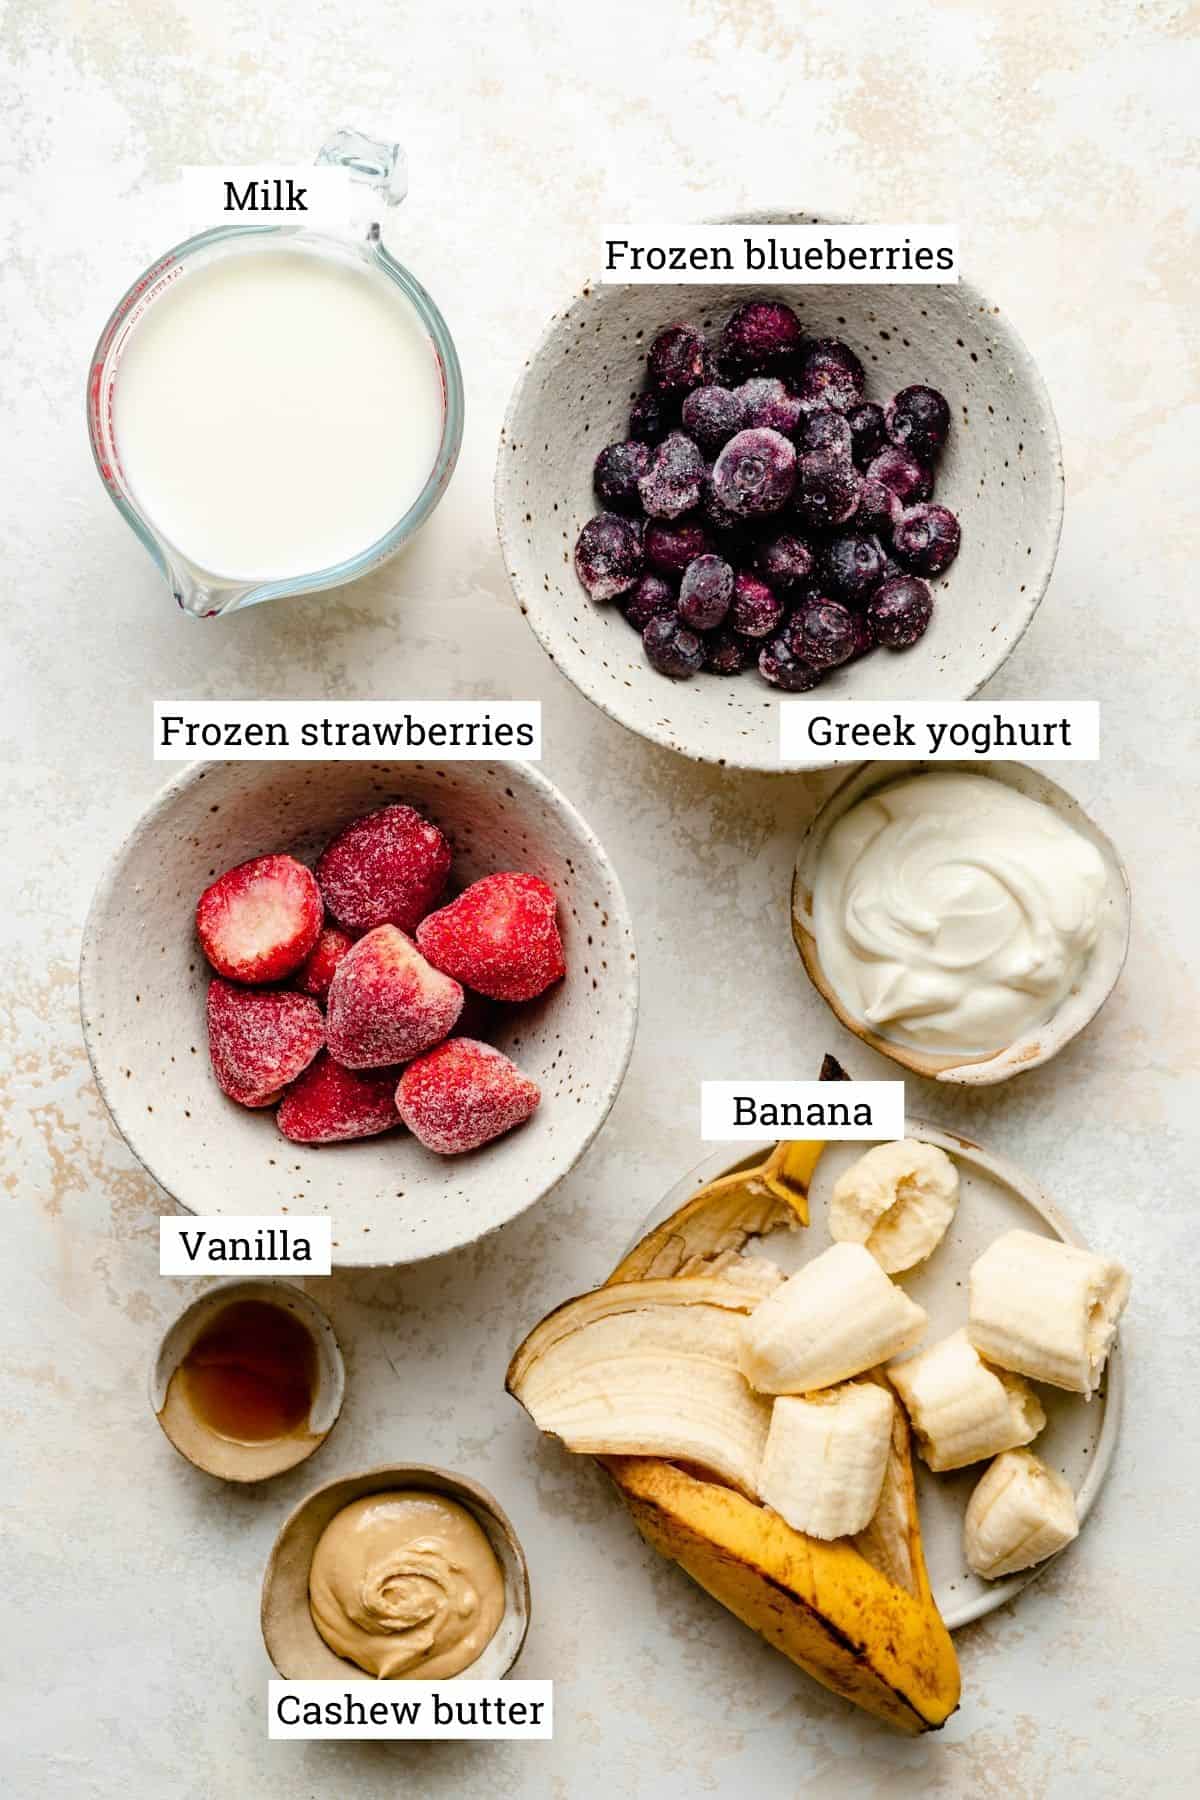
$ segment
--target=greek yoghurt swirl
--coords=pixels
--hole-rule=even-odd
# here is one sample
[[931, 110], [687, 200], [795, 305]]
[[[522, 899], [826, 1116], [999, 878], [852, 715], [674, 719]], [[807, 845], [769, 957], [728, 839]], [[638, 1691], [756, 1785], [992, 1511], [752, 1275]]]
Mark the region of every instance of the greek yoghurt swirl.
[[1098, 938], [1108, 890], [1107, 869], [1097, 848], [1047, 806], [987, 776], [950, 771], [904, 779], [859, 801], [832, 827], [820, 851], [812, 903], [819, 960], [834, 992], [849, 1013], [888, 1040], [917, 1050], [970, 1056], [996, 1053], [1048, 1020], [1079, 980]]
[[464, 1507], [430, 1491], [374, 1493], [350, 1504], [335, 1515], [319, 1538], [310, 1567], [309, 1599], [314, 1625], [331, 1649], [379, 1678], [445, 1679], [474, 1663], [499, 1626], [505, 1603], [503, 1576], [493, 1550], [479, 1524]]

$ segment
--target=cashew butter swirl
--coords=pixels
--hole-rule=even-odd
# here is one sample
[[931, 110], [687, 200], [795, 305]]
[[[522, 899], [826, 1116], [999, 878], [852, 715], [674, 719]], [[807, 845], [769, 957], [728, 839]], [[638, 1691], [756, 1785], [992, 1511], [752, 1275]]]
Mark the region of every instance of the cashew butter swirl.
[[332, 1650], [378, 1678], [447, 1679], [475, 1661], [498, 1629], [505, 1607], [504, 1578], [495, 1554], [482, 1528], [466, 1508], [432, 1491], [392, 1491], [365, 1496], [341, 1509], [325, 1527], [314, 1551], [309, 1576], [309, 1607], [318, 1632]]
[[1078, 982], [1097, 941], [1107, 897], [1108, 872], [1097, 848], [1049, 807], [987, 776], [945, 771], [899, 781], [857, 802], [831, 829], [820, 851], [812, 902], [819, 961], [836, 996], [851, 1015], [896, 1044], [937, 1053], [983, 1055], [1002, 1050], [1049, 1019]]

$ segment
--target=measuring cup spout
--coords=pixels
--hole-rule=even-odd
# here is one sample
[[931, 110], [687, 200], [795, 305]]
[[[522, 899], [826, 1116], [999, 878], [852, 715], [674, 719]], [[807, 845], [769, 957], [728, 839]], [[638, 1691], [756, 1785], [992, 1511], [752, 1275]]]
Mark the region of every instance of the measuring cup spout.
[[317, 165], [335, 167], [345, 172], [349, 188], [347, 225], [351, 231], [373, 243], [381, 236], [380, 212], [398, 206], [407, 195], [407, 161], [400, 144], [376, 140], [351, 129], [340, 129], [323, 145], [315, 160]]

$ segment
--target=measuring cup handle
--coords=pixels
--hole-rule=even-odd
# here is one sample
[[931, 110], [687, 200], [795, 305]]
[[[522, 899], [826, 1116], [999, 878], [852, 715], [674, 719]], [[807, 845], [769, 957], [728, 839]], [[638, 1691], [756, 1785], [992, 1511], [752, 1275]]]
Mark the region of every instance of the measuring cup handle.
[[385, 143], [350, 129], [340, 129], [322, 146], [315, 160], [318, 166], [331, 166], [344, 170], [353, 186], [351, 225], [375, 242], [380, 236], [379, 210], [397, 206], [406, 198], [408, 183], [407, 160], [399, 143]]

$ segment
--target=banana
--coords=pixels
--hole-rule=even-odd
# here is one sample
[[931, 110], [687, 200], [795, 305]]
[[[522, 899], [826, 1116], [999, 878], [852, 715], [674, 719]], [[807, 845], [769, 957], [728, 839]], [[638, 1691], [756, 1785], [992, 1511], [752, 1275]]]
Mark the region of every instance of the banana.
[[1045, 1414], [1034, 1392], [1017, 1376], [987, 1367], [962, 1329], [898, 1365], [890, 1366], [887, 1372], [908, 1413], [918, 1442], [918, 1449], [930, 1470], [954, 1470], [1030, 1442], [1045, 1426]]
[[750, 1385], [763, 1393], [804, 1394], [844, 1381], [915, 1345], [925, 1329], [928, 1315], [889, 1280], [873, 1257], [861, 1244], [833, 1244], [766, 1297], [742, 1324], [740, 1367]]
[[834, 1241], [863, 1243], [889, 1275], [906, 1270], [927, 1258], [939, 1244], [954, 1217], [958, 1201], [959, 1179], [955, 1164], [939, 1147], [910, 1138], [876, 1145], [843, 1172], [833, 1187], [829, 1212], [829, 1228]]
[[796, 1530], [824, 1540], [851, 1536], [867, 1529], [878, 1506], [891, 1446], [894, 1400], [885, 1387], [873, 1383], [852, 1383], [805, 1398], [780, 1396], [774, 1402], [759, 1482], [760, 1498]]
[[746, 1494], [755, 1495], [769, 1424], [769, 1404], [751, 1392], [737, 1367], [741, 1317], [759, 1303], [758, 1293], [744, 1286], [700, 1276], [684, 1279], [623, 1283], [596, 1290], [557, 1309], [529, 1335], [509, 1366], [508, 1387], [541, 1429], [559, 1437], [568, 1449], [580, 1453], [663, 1457], [710, 1471]]
[[1059, 1551], [1078, 1535], [1079, 1525], [1073, 1492], [1064, 1478], [1027, 1450], [1011, 1450], [999, 1456], [981, 1478], [967, 1505], [964, 1528], [964, 1546], [967, 1564], [975, 1574], [992, 1580], [1031, 1567]]
[[1000, 1237], [974, 1262], [969, 1279], [968, 1336], [979, 1352], [993, 1364], [1090, 1398], [1098, 1387], [1130, 1289], [1130, 1275], [1119, 1263], [1057, 1240], [1018, 1230]]

